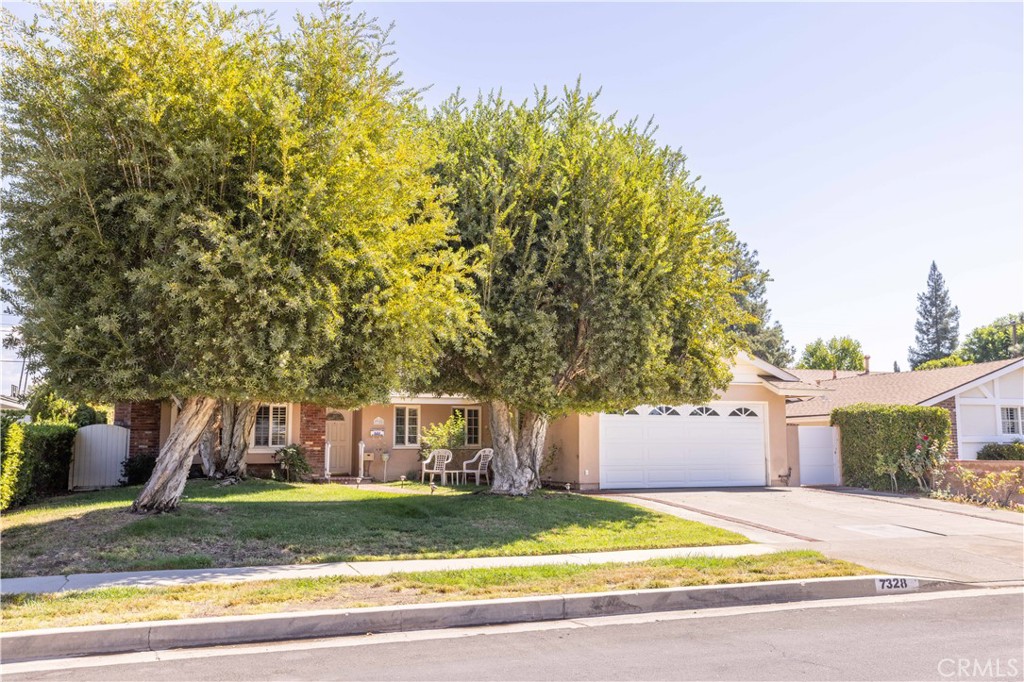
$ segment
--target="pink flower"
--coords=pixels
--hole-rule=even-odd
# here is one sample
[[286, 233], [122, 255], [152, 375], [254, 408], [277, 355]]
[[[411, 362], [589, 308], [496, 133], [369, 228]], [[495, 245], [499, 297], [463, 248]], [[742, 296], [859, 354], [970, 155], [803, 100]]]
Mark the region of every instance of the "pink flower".
[[922, 438], [922, 440], [927, 441], [929, 440], [929, 437], [927, 435], [923, 435]]

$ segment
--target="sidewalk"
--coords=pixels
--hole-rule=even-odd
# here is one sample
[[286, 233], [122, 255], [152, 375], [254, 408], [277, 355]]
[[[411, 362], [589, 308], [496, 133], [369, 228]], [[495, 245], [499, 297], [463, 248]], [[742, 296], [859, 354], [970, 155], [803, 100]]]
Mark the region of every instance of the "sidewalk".
[[662, 558], [691, 557], [734, 557], [764, 554], [778, 551], [782, 548], [762, 544], [707, 546], [550, 555], [423, 560], [374, 561], [246, 567], [80, 574], [0, 579], [0, 593], [5, 595], [20, 593], [46, 593], [114, 587], [148, 587], [184, 585], [202, 583], [221, 583], [342, 576], [360, 576], [429, 571], [559, 564], [590, 564], [614, 562], [627, 563]]

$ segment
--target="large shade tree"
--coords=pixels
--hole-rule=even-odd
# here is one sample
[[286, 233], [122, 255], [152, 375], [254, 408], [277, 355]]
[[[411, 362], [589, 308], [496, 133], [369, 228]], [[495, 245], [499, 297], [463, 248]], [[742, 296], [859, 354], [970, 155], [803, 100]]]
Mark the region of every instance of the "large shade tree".
[[796, 368], [805, 369], [814, 369], [852, 371], [861, 371], [865, 370], [863, 349], [860, 342], [848, 336], [833, 337], [826, 341], [820, 338], [806, 344]]
[[25, 24], [4, 16], [3, 153], [10, 184], [5, 188], [2, 240], [10, 302], [20, 315], [25, 350], [48, 371], [49, 381], [88, 398], [108, 400], [174, 399], [180, 413], [159, 455], [155, 472], [133, 505], [138, 512], [176, 507], [197, 444], [221, 402], [302, 400], [346, 406], [384, 398], [390, 390], [430, 372], [441, 346], [459, 348], [478, 318], [464, 257], [450, 246], [450, 191], [438, 186], [429, 171], [439, 158], [414, 93], [405, 88], [391, 63], [386, 30], [343, 5], [326, 4], [313, 16], [296, 16], [296, 30], [284, 37], [269, 28], [266, 15], [182, 0], [101, 4], [85, 0], [41, 5], [38, 20]]
[[1024, 352], [1022, 341], [1024, 337], [1024, 313], [1001, 316], [990, 324], [975, 328], [966, 336], [962, 345], [956, 354], [965, 360], [974, 363], [988, 362], [1018, 357]]
[[479, 255], [478, 298], [490, 331], [483, 352], [453, 352], [443, 365], [438, 388], [466, 393], [489, 402], [495, 455], [493, 491], [505, 494], [526, 494], [537, 486], [548, 420], [569, 411], [621, 410], [643, 402], [706, 401], [727, 385], [735, 337], [727, 326], [743, 317], [733, 296], [737, 288], [731, 277], [737, 248], [717, 198], [704, 193], [685, 167], [682, 153], [657, 144], [652, 129], [598, 114], [594, 97], [575, 87], [557, 99], [540, 92], [532, 102], [513, 103], [494, 93], [469, 104], [456, 97], [441, 106], [434, 120], [450, 154], [437, 170], [440, 181], [457, 189], [456, 218], [462, 245]]

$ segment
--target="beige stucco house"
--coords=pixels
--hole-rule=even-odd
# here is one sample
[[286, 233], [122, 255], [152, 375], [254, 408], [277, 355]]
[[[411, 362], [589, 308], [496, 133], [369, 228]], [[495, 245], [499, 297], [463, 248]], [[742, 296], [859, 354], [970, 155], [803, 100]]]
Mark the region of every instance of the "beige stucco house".
[[[620, 414], [572, 414], [551, 422], [546, 443], [551, 453], [542, 475], [552, 482], [570, 484], [574, 489], [653, 488], [731, 486], [800, 485], [800, 464], [787, 439], [786, 400], [823, 395], [827, 390], [744, 353], [732, 363], [733, 382], [717, 399], [705, 405], [641, 405]], [[386, 460], [388, 481], [419, 471], [420, 437], [423, 425], [445, 421], [456, 409], [466, 417], [466, 448], [457, 453], [456, 465], [490, 444], [488, 406], [464, 397], [395, 394], [388, 403], [368, 405], [352, 411], [302, 403], [261, 405], [251, 437], [248, 464], [256, 474], [274, 465], [274, 450], [290, 443], [302, 443], [319, 478], [362, 476], [384, 481]], [[167, 401], [116, 405], [114, 421], [130, 429], [130, 455], [158, 451], [176, 415]]]

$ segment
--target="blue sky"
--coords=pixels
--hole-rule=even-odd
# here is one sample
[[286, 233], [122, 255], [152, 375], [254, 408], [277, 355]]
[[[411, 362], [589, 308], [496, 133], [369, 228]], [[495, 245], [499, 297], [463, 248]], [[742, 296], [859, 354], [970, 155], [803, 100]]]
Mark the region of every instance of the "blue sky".
[[[913, 342], [916, 296], [924, 287], [930, 262], [935, 259], [962, 314], [961, 333], [1024, 306], [1024, 49], [1022, 4], [609, 4], [357, 3], [357, 7], [396, 25], [393, 35], [400, 65], [410, 86], [430, 87], [423, 99], [433, 105], [458, 88], [468, 95], [498, 87], [512, 97], [529, 97], [535, 84], [559, 87], [581, 76], [587, 89], [602, 88], [601, 108], [627, 117], [656, 118], [661, 142], [682, 148], [709, 191], [721, 197], [734, 230], [757, 251], [775, 279], [768, 292], [774, 315], [798, 349], [817, 336], [850, 335], [862, 341], [875, 369], [891, 369], [894, 359], [906, 370], [906, 349]], [[275, 9], [285, 26], [296, 9], [313, 10], [312, 4], [242, 3]]]

